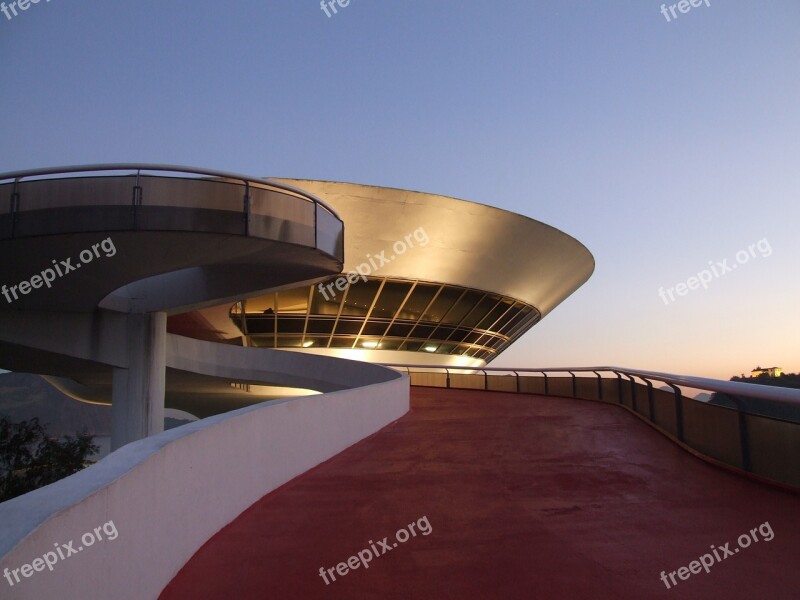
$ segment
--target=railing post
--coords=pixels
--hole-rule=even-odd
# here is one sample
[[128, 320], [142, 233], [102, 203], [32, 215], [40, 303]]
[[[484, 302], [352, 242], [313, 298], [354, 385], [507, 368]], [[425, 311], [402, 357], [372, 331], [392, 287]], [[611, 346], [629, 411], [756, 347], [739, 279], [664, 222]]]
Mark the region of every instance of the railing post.
[[638, 405], [636, 391], [636, 383], [634, 377], [626, 373], [626, 375], [629, 379], [631, 384], [630, 389], [631, 387], [631, 391], [632, 409], [636, 412], [638, 412]]
[[20, 205], [20, 196], [18, 188], [19, 182], [19, 178], [14, 178], [14, 186], [10, 200], [11, 226], [11, 236], [12, 240], [15, 236], [16, 226], [18, 217], [18, 213]]
[[135, 184], [132, 191], [132, 201], [133, 223], [133, 229], [138, 230], [138, 222], [139, 208], [142, 204], [142, 195], [143, 197], [142, 189], [140, 185], [140, 178], [141, 170], [137, 170]]
[[682, 393], [679, 387], [673, 384], [669, 383], [668, 384], [673, 390], [675, 402], [676, 430], [676, 436], [680, 441], [684, 441], [684, 428], [682, 404]]
[[484, 375], [484, 391], [488, 391], [488, 375], [486, 371], [484, 370], [482, 370], [482, 371]]
[[[244, 226], [244, 235], [249, 237], [249, 229], [251, 206], [250, 184], [245, 179], [245, 192], [243, 200]], [[315, 211], [315, 237], [316, 235], [316, 209]], [[315, 238], [315, 248], [316, 246], [316, 236]]]
[[593, 371], [598, 378], [598, 400], [602, 401], [603, 399], [602, 377], [597, 371]]
[[572, 381], [572, 396], [573, 398], [577, 398], [577, 392], [576, 375], [571, 371], [566, 371], [571, 375]]
[[617, 377], [618, 387], [618, 403], [620, 404], [624, 404], [622, 384], [622, 376], [620, 372], [614, 371]]
[[646, 378], [642, 377], [643, 381], [645, 381], [647, 385], [648, 403], [649, 418], [651, 422], [655, 422], [654, 414], [655, 414], [654, 404], [653, 389], [653, 385], [651, 381]]
[[749, 437], [746, 418], [746, 414], [744, 411], [744, 404], [741, 399], [737, 396], [726, 394], [735, 404], [738, 414], [740, 440], [742, 464], [743, 469], [749, 472], [752, 471]]
[[141, 171], [137, 169], [135, 184], [133, 188], [132, 205], [135, 206], [142, 206], [142, 188], [140, 184], [140, 179]]
[[451, 384], [450, 371], [446, 367], [445, 372], [446, 370], [446, 386], [449, 390], [451, 386]]
[[520, 377], [518, 372], [516, 371], [512, 371], [515, 375], [516, 385], [516, 393], [519, 394], [520, 392]]
[[541, 371], [544, 377], [544, 381], [545, 395], [549, 395], [549, 391], [548, 378], [547, 373], [543, 371]]

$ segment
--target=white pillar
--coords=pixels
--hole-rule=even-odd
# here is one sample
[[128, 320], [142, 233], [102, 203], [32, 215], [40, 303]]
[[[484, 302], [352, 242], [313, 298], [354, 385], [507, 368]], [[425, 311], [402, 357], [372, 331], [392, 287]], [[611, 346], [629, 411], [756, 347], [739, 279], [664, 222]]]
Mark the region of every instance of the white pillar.
[[144, 314], [128, 314], [126, 338], [122, 343], [126, 345], [128, 360], [128, 368], [115, 368], [113, 372], [111, 449], [115, 450], [126, 444], [163, 431], [164, 413], [166, 350], [166, 312]]

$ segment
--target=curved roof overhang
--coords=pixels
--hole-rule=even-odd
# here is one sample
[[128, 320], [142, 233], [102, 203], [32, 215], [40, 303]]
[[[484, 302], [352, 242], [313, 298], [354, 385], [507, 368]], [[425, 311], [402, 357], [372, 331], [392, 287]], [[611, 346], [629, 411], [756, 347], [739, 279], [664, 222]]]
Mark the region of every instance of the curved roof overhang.
[[[439, 282], [503, 294], [533, 305], [544, 316], [587, 281], [595, 268], [594, 258], [584, 245], [562, 231], [528, 217], [481, 204], [439, 195], [350, 183], [292, 179], [269, 179], [275, 182], [291, 185], [321, 198], [333, 207], [345, 223], [345, 271], [355, 270], [359, 264], [379, 255], [391, 260], [376, 271], [375, 275]], [[405, 240], [415, 245], [400, 256], [393, 251], [394, 243]], [[422, 245], [423, 231], [429, 243]]]

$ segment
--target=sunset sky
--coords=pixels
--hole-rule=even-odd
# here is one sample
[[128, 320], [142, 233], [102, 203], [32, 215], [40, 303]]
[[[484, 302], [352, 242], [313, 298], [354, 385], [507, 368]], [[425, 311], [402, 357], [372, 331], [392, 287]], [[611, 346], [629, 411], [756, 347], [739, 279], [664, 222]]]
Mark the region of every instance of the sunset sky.
[[[74, 164], [130, 161], [189, 165], [267, 176], [348, 181], [438, 193], [501, 207], [548, 223], [579, 239], [593, 254], [598, 265], [590, 280], [500, 358], [495, 366], [569, 366], [610, 365], [725, 378], [761, 365], [800, 372], [800, 34], [799, 1], [711, 0], [667, 22], [657, 1], [505, 0], [499, 3], [408, 0], [401, 2], [354, 0], [328, 17], [317, 0], [212, 2], [205, 0], [115, 2], [55, 0], [33, 4], [10, 19], [0, 13], [2, 104], [0, 112], [0, 171]], [[705, 270], [718, 272], [701, 288], [691, 279]]]

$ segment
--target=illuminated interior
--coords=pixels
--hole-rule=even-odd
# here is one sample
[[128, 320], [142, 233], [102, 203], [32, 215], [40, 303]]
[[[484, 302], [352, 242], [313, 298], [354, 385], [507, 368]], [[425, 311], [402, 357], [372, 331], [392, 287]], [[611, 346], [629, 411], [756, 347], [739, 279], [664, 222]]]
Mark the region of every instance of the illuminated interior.
[[[323, 284], [324, 294], [317, 285], [292, 289], [242, 301], [231, 307], [230, 316], [252, 346], [278, 348], [324, 348], [393, 350], [467, 356], [489, 362], [542, 318], [536, 307], [499, 294], [446, 284], [404, 279], [370, 277], [367, 281], [357, 280], [351, 285], [339, 277]], [[338, 280], [339, 287], [326, 285]]]

